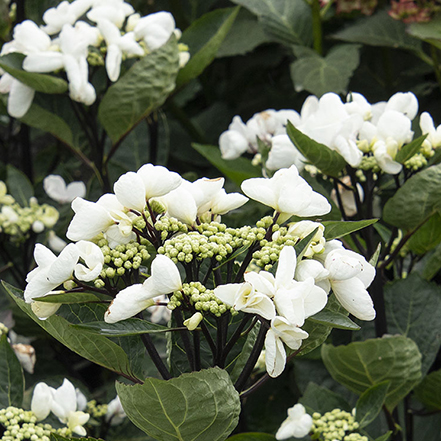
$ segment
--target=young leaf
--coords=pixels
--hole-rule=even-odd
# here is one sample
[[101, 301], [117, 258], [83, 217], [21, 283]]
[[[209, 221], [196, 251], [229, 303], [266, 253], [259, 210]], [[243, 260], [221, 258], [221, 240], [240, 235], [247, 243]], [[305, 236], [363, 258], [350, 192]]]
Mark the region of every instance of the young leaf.
[[384, 208], [383, 214], [385, 222], [404, 230], [408, 231], [416, 228], [436, 212], [439, 206], [441, 199], [441, 187], [439, 184], [441, 181], [441, 164], [427, 168], [416, 174], [406, 181], [402, 187], [398, 189], [394, 196], [387, 201]]
[[351, 233], [359, 230], [376, 223], [379, 219], [367, 219], [369, 220], [353, 221], [345, 221], [347, 222], [339, 221], [325, 221], [321, 222], [325, 227], [324, 236], [327, 241], [340, 238], [345, 236]]
[[224, 160], [221, 155], [219, 148], [215, 146], [193, 143], [192, 146], [195, 150], [203, 156], [224, 175], [240, 186], [243, 180], [256, 177], [261, 177], [261, 171], [259, 167], [252, 165], [248, 159], [241, 157], [233, 161]]
[[154, 51], [135, 63], [116, 83], [109, 87], [100, 104], [98, 111], [98, 117], [113, 143], [117, 142], [141, 120], [164, 103], [166, 99], [175, 87], [175, 82], [178, 71], [179, 60], [177, 40], [173, 37], [165, 45]]
[[433, 372], [426, 376], [423, 380], [415, 389], [415, 394], [418, 400], [424, 404], [429, 411], [441, 411], [441, 369]]
[[287, 128], [287, 133], [296, 147], [309, 161], [325, 174], [329, 176], [337, 177], [339, 173], [345, 166], [346, 162], [340, 154], [330, 149], [326, 146], [313, 140], [298, 130], [288, 121]]
[[24, 378], [22, 368], [7, 338], [7, 334], [3, 334], [0, 338], [0, 408], [4, 409], [9, 406], [21, 407], [23, 399], [24, 389]]
[[152, 437], [160, 441], [189, 441], [197, 439], [199, 441], [223, 441], [237, 425], [240, 411], [240, 399], [226, 371], [216, 367], [209, 369], [185, 374], [167, 381], [150, 378], [146, 379], [144, 384], [132, 386], [120, 383], [116, 384], [117, 392], [127, 416], [136, 426]]
[[50, 94], [61, 94], [67, 91], [68, 85], [65, 80], [51, 75], [29, 72], [23, 70], [22, 65], [25, 55], [18, 53], [10, 53], [0, 57], [0, 68], [1, 68], [22, 83], [39, 92]]
[[375, 420], [375, 419], [381, 411], [390, 385], [390, 381], [385, 381], [369, 388], [359, 398], [356, 405], [356, 419], [359, 423], [361, 428], [365, 427]]
[[134, 319], [129, 319], [119, 322], [111, 324], [103, 321], [97, 321], [88, 323], [84, 323], [76, 325], [71, 325], [75, 328], [80, 329], [99, 335], [111, 337], [120, 337], [144, 334], [149, 333], [160, 333], [173, 330], [167, 327], [159, 325], [143, 320], [132, 318]]
[[360, 326], [355, 323], [345, 315], [341, 313], [330, 310], [325, 308], [325, 309], [310, 317], [309, 318], [310, 321], [322, 324], [330, 327], [335, 328], [354, 331], [355, 330], [359, 330]]
[[385, 400], [386, 406], [391, 412], [396, 406], [419, 382], [421, 378], [421, 355], [415, 342], [408, 338], [401, 336], [388, 336], [381, 338], [368, 340], [361, 342], [355, 342], [345, 346], [334, 346], [326, 344], [322, 346], [322, 358], [326, 367], [334, 379], [352, 391], [360, 395], [372, 386], [390, 379], [391, 384]]
[[414, 140], [408, 144], [407, 144], [400, 150], [398, 152], [395, 158], [395, 161], [400, 163], [403, 164], [409, 159], [413, 156], [419, 151], [421, 146], [426, 138], [427, 138], [428, 134], [426, 134]]
[[6, 182], [8, 193], [23, 207], [29, 206], [29, 199], [34, 195], [34, 191], [33, 187], [31, 183], [25, 174], [8, 163], [7, 168], [7, 177]]
[[379, 242], [377, 246], [376, 250], [372, 256], [369, 260], [369, 262], [372, 266], [376, 267], [381, 251], [381, 242]]
[[207, 66], [215, 59], [217, 52], [229, 31], [239, 11], [239, 7], [232, 8], [218, 9], [208, 13], [192, 23], [184, 32], [181, 38], [180, 42], [186, 44], [189, 48], [190, 54], [190, 58], [186, 65], [180, 70], [176, 81], [177, 87], [181, 87], [192, 79], [200, 75]]

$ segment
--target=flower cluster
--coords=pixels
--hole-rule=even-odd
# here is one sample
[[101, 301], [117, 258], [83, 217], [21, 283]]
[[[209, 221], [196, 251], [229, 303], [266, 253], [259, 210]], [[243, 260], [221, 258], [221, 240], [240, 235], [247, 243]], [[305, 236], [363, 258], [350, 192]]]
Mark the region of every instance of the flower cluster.
[[411, 0], [399, 0], [391, 2], [391, 8], [388, 13], [394, 19], [403, 21], [404, 23], [425, 22], [429, 22], [433, 17], [441, 8], [437, 2], [432, 0], [422, 0], [417, 1]]
[[0, 232], [12, 237], [10, 238], [16, 242], [26, 239], [31, 231], [35, 233], [41, 233], [46, 229], [52, 229], [60, 217], [58, 211], [53, 207], [47, 204], [39, 204], [36, 198], [32, 197], [29, 201], [29, 206], [22, 207], [11, 195], [7, 194], [7, 188], [4, 182], [0, 180]]
[[[105, 322], [114, 323], [134, 317], [143, 318], [142, 311], [153, 307], [158, 321], [167, 315], [158, 313], [158, 309], [177, 312], [178, 326], [185, 326], [190, 331], [203, 329], [208, 336], [204, 321], [217, 320], [226, 315], [251, 314], [259, 320], [265, 336], [266, 370], [275, 378], [283, 371], [286, 361], [285, 345], [294, 350], [298, 349], [309, 334], [301, 328], [307, 318], [319, 312], [326, 306], [331, 290], [342, 306], [359, 319], [371, 320], [376, 316], [372, 301], [366, 289], [373, 280], [376, 271], [362, 256], [345, 249], [339, 240], [326, 242], [322, 223], [308, 221], [284, 224], [292, 216], [319, 216], [329, 212], [330, 206], [326, 198], [315, 192], [300, 176], [295, 166], [277, 171], [272, 178], [255, 178], [244, 181], [240, 187], [247, 196], [273, 209], [273, 216], [265, 216], [253, 227], [248, 225], [233, 229], [220, 222], [220, 216], [244, 204], [249, 199], [238, 193], [227, 194], [223, 188], [224, 179], [200, 179], [190, 183], [163, 167], [146, 164], [137, 171], [123, 174], [114, 185], [114, 194], [106, 194], [93, 203], [77, 197], [72, 204], [75, 214], [68, 228], [67, 237], [76, 242], [66, 246], [58, 257], [41, 244], [36, 245], [34, 256], [38, 266], [28, 276], [25, 297], [38, 317], [44, 318], [54, 313], [61, 304], [38, 301], [40, 297], [65, 292], [82, 292], [90, 290], [113, 298], [104, 315]], [[228, 356], [218, 349], [218, 364]], [[269, 272], [277, 264], [276, 274]], [[55, 290], [63, 283], [65, 290]]]
[[[327, 93], [319, 99], [314, 96], [308, 97], [302, 107], [300, 114], [292, 110], [275, 111], [269, 110], [256, 115], [245, 124], [237, 115], [226, 132], [222, 133], [219, 139], [223, 159], [234, 159], [247, 151], [256, 155], [254, 161], [264, 160], [265, 170], [277, 170], [294, 164], [303, 168], [305, 160], [290, 141], [287, 135], [279, 113], [285, 116], [284, 123], [288, 120], [299, 130], [318, 142], [339, 153], [351, 167], [376, 172], [381, 171], [390, 174], [398, 174], [404, 165], [396, 161], [397, 154], [404, 146], [413, 140], [414, 132], [410, 129], [418, 111], [418, 101], [414, 94], [408, 92], [394, 94], [388, 101], [371, 104], [359, 93], [350, 93], [345, 104], [337, 94]], [[429, 113], [423, 111], [419, 122], [422, 134], [427, 136], [419, 151], [405, 162], [404, 167], [415, 170], [427, 165], [427, 161], [441, 144], [441, 126], [435, 128], [433, 120]], [[259, 125], [254, 122], [264, 119], [266, 125]]]
[[[68, 81], [71, 100], [90, 105], [96, 100], [96, 91], [89, 79], [89, 65], [105, 64], [108, 77], [112, 82], [117, 81], [120, 75], [122, 61], [126, 58], [143, 57], [164, 45], [174, 33], [179, 39], [181, 33], [176, 27], [173, 16], [167, 12], [160, 12], [142, 17], [136, 13], [131, 5], [121, 0], [75, 0], [71, 2], [63, 1], [55, 7], [49, 9], [42, 15], [46, 26], [39, 27], [32, 20], [27, 20], [15, 26], [13, 33], [13, 40], [3, 45], [1, 55], [18, 52], [25, 55], [22, 68], [29, 72], [46, 73], [64, 70]], [[36, 91], [3, 71], [0, 83], [0, 93], [9, 93], [8, 104], [8, 114], [18, 118], [24, 116], [32, 103]], [[190, 56], [185, 47], [181, 47], [180, 64], [184, 65]]]
[[335, 409], [330, 412], [327, 412], [323, 415], [317, 412], [312, 415], [312, 429], [314, 439], [319, 439], [332, 441], [336, 440], [349, 441], [368, 441], [368, 438], [357, 432], [359, 425], [355, 420], [354, 415], [348, 412], [339, 409]]

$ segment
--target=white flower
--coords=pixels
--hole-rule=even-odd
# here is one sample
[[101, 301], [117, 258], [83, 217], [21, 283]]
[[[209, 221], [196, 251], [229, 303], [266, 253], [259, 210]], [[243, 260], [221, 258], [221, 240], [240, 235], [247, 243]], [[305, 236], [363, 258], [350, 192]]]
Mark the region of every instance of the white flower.
[[294, 350], [299, 349], [304, 339], [308, 338], [309, 334], [291, 323], [287, 319], [277, 316], [271, 321], [271, 326], [266, 335], [265, 342], [265, 361], [266, 369], [269, 375], [274, 378], [280, 375], [284, 370], [286, 362], [286, 352], [284, 347], [284, 343], [290, 348]]
[[330, 211], [331, 207], [326, 198], [318, 193], [314, 192], [307, 182], [299, 176], [297, 168], [293, 165], [288, 169], [282, 169], [276, 172], [273, 177], [269, 179], [263, 178], [252, 178], [244, 181], [241, 186], [244, 193], [249, 197], [271, 207], [279, 213], [282, 221], [293, 215], [306, 217], [326, 214]]
[[166, 295], [162, 295], [153, 299], [155, 302], [155, 304], [149, 308], [149, 312], [151, 313], [150, 320], [153, 323], [168, 322], [171, 316], [171, 310], [162, 304], [168, 303], [169, 299]]
[[281, 134], [273, 137], [271, 141], [271, 148], [265, 165], [270, 170], [277, 170], [283, 168], [287, 168], [294, 164], [299, 171], [303, 170], [306, 160], [303, 156], [297, 149], [286, 134]]
[[[357, 212], [357, 207], [354, 192], [353, 190], [349, 189], [338, 183], [338, 189], [345, 214], [350, 217], [354, 216]], [[356, 191], [358, 192], [358, 196], [361, 202], [362, 202], [364, 198], [364, 194], [362, 186], [358, 182], [356, 185]], [[341, 180], [342, 183], [351, 188], [351, 180], [349, 176], [344, 176]], [[335, 189], [333, 189], [330, 196], [333, 201], [338, 205], [338, 199], [337, 194]]]
[[66, 247], [67, 243], [66, 241], [56, 235], [56, 233], [52, 230], [50, 230], [48, 236], [48, 242], [49, 248], [53, 251], [57, 253], [59, 253]]
[[306, 220], [302, 221], [288, 224], [287, 236], [291, 236], [301, 238], [299, 239], [304, 239], [316, 229], [318, 229], [313, 237], [311, 242], [304, 254], [305, 257], [311, 257], [315, 254], [323, 251], [326, 241], [324, 237], [324, 226], [320, 223]]
[[387, 102], [384, 110], [387, 111], [391, 110], [400, 112], [409, 119], [413, 120], [417, 114], [418, 110], [418, 101], [415, 95], [411, 92], [398, 92], [391, 97]]
[[[223, 159], [229, 160], [236, 159], [248, 150], [249, 144], [247, 139], [240, 131], [236, 130], [229, 129], [221, 134], [219, 140], [219, 145], [221, 153]], [[235, 118], [241, 119], [237, 115]], [[242, 120], [239, 121], [242, 122]]]
[[26, 344], [19, 343], [11, 345], [14, 351], [17, 358], [25, 371], [31, 374], [34, 372], [34, 368], [36, 361], [36, 357], [35, 350], [32, 345]]
[[[31, 308], [34, 314], [41, 320], [45, 320], [55, 314], [62, 305], [61, 303], [44, 302], [38, 301], [32, 301]], [[60, 290], [61, 291], [51, 291], [47, 293], [47, 295], [56, 294], [61, 294], [65, 292]]]
[[75, 277], [79, 280], [83, 281], [88, 282], [92, 281], [97, 278], [100, 274], [104, 264], [104, 256], [101, 250], [97, 245], [93, 243], [88, 241], [81, 240], [75, 244], [77, 248], [79, 253], [79, 257], [85, 262], [85, 265], [78, 263], [75, 267]]
[[178, 268], [171, 259], [163, 255], [157, 255], [152, 263], [151, 270], [151, 276], [142, 284], [134, 284], [120, 291], [112, 302], [105, 314], [104, 320], [108, 323], [114, 323], [132, 317], [155, 303], [154, 298], [163, 295], [182, 289], [182, 283]]
[[120, 400], [117, 395], [113, 400], [108, 403], [107, 407], [107, 411], [105, 417], [106, 422], [110, 422], [110, 425], [113, 426], [121, 424], [126, 417], [126, 413], [125, 413]]
[[84, 197], [86, 193], [86, 187], [84, 183], [80, 181], [71, 182], [67, 185], [62, 177], [58, 175], [48, 175], [43, 181], [43, 186], [46, 193], [50, 198], [60, 203], [61, 204], [70, 203], [77, 197]]
[[133, 32], [128, 32], [122, 36], [118, 27], [109, 20], [102, 18], [97, 21], [97, 26], [106, 42], [107, 46], [107, 51], [105, 63], [108, 76], [111, 81], [115, 81], [119, 79], [121, 63], [124, 55], [128, 57], [140, 56], [144, 56], [144, 51], [140, 45], [135, 40], [135, 36]]
[[441, 125], [435, 128], [433, 120], [431, 116], [428, 112], [423, 112], [420, 117], [420, 126], [423, 135], [427, 134], [428, 135], [424, 143], [428, 143], [431, 147], [435, 149], [441, 146]]
[[97, 22], [102, 19], [108, 20], [114, 24], [119, 28], [121, 28], [124, 22], [125, 18], [132, 14], [134, 10], [132, 6], [122, 0], [94, 0], [92, 9], [87, 13], [87, 18], [93, 22]]
[[174, 32], [175, 30], [175, 21], [172, 14], [168, 12], [163, 11], [148, 15], [139, 19], [134, 28], [134, 32], [137, 39], [143, 39], [150, 51], [157, 49], [166, 43]]
[[38, 266], [28, 274], [26, 280], [28, 283], [24, 292], [25, 301], [29, 304], [33, 300], [47, 294], [59, 285], [72, 278], [72, 274], [79, 257], [79, 252], [75, 244], [70, 244], [64, 248], [58, 257], [53, 254], [48, 248], [41, 244], [36, 244], [34, 252], [34, 257]]
[[188, 319], [183, 322], [183, 325], [190, 331], [194, 331], [203, 319], [203, 315], [199, 312], [196, 312]]
[[224, 303], [234, 308], [235, 310], [253, 314], [257, 314], [266, 319], [271, 320], [276, 316], [274, 304], [270, 298], [265, 294], [257, 292], [252, 284], [248, 282], [244, 282], [246, 283], [218, 285], [214, 290], [214, 294]]
[[305, 409], [302, 404], [297, 404], [292, 407], [288, 409], [288, 417], [282, 424], [275, 435], [277, 440], [282, 440], [287, 439], [293, 437], [298, 438], [302, 438], [308, 435], [312, 428], [313, 424], [313, 420], [311, 416], [307, 414]]

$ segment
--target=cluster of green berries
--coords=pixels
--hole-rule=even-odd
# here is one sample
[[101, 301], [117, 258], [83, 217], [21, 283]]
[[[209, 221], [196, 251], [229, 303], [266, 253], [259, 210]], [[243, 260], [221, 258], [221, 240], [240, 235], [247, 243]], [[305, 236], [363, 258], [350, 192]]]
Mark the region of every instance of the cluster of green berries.
[[92, 400], [88, 402], [87, 403], [86, 412], [90, 414], [92, 418], [96, 419], [101, 418], [106, 415], [108, 409], [108, 405], [106, 404], [97, 404], [96, 400]]
[[49, 424], [37, 423], [37, 419], [33, 412], [14, 407], [8, 407], [8, 408], [0, 410], [0, 425], [4, 427], [3, 435], [0, 439], [0, 441], [18, 441], [23, 440], [40, 441], [50, 441], [50, 437], [51, 433], [56, 433], [65, 436], [71, 435], [71, 431], [67, 428], [55, 429]]
[[312, 415], [313, 419], [313, 425], [311, 438], [326, 441], [368, 441], [368, 438], [356, 432], [359, 428], [359, 424], [351, 413], [339, 409], [335, 409], [330, 412], [327, 412], [323, 415], [317, 412]]
[[163, 254], [172, 259], [174, 263], [180, 262], [189, 263], [195, 259], [215, 258], [219, 263], [236, 249], [249, 244], [253, 242], [263, 240], [266, 232], [265, 228], [245, 226], [237, 229], [229, 228], [224, 224], [218, 222], [202, 223], [197, 227], [197, 231], [193, 231], [173, 237], [165, 242], [163, 246], [158, 249], [158, 254]]
[[7, 334], [9, 331], [9, 330], [4, 324], [0, 322], [0, 338], [3, 334]]
[[188, 233], [188, 226], [174, 218], [167, 217], [162, 215], [155, 223], [154, 228], [161, 233], [161, 241], [165, 241], [168, 237], [177, 233]]
[[99, 277], [94, 282], [95, 286], [99, 288], [105, 286], [104, 279], [111, 279], [118, 276], [123, 276], [127, 270], [135, 270], [139, 269], [142, 263], [150, 258], [150, 254], [147, 250], [148, 241], [143, 239], [140, 243], [133, 241], [123, 245], [119, 245], [113, 249], [110, 248], [106, 239], [100, 239], [97, 244], [101, 249], [104, 256], [104, 261], [105, 265]]
[[173, 310], [178, 307], [184, 302], [191, 304], [197, 311], [211, 313], [218, 317], [228, 311], [234, 312], [234, 310], [225, 304], [214, 295], [214, 291], [208, 289], [199, 282], [192, 282], [188, 283], [184, 283], [182, 290], [174, 293], [171, 297], [167, 307], [168, 309]]
[[371, 171], [374, 173], [379, 173], [381, 170], [375, 157], [373, 156], [363, 156], [361, 160], [361, 162], [358, 168], [365, 171]]

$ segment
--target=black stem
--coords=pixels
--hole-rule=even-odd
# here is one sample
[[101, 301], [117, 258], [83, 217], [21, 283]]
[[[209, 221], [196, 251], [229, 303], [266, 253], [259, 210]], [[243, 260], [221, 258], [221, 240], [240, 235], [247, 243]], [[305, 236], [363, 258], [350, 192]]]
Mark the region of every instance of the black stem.
[[193, 341], [195, 357], [195, 370], [198, 371], [201, 369], [201, 362], [200, 341], [200, 336], [199, 331], [193, 331]]
[[241, 322], [238, 326], [233, 334], [223, 349], [222, 358], [222, 363], [224, 364], [227, 357], [229, 353], [234, 345], [239, 339], [241, 336], [242, 332], [245, 328], [249, 322], [251, 320], [252, 316], [251, 314], [245, 314], [245, 315]]
[[377, 268], [377, 271], [374, 280], [369, 288], [369, 292], [371, 296], [373, 301], [376, 314], [375, 322], [376, 336], [380, 337], [385, 334], [387, 334], [387, 321], [385, 304], [384, 300], [383, 281], [383, 272], [382, 268]]
[[205, 323], [202, 321], [199, 326], [200, 326], [205, 338], [209, 345], [213, 356], [213, 363], [215, 364], [216, 359], [216, 355], [217, 349], [212, 337]]
[[141, 334], [140, 336], [143, 343], [147, 351], [159, 372], [164, 380], [168, 380], [171, 378], [171, 374], [161, 358], [149, 334]]
[[[191, 371], [195, 371], [195, 360], [194, 351], [190, 341], [188, 328], [184, 330], [180, 330], [179, 333], [182, 339], [185, 350]], [[182, 311], [175, 309], [173, 312], [173, 316], [179, 328], [180, 327], [184, 327], [182, 313]]]

